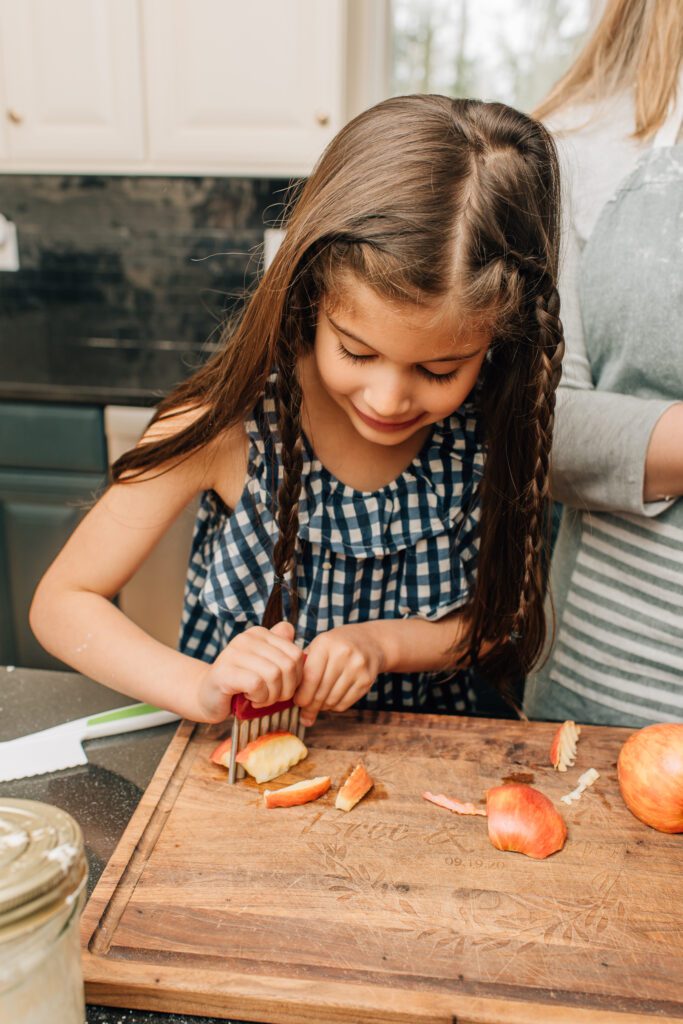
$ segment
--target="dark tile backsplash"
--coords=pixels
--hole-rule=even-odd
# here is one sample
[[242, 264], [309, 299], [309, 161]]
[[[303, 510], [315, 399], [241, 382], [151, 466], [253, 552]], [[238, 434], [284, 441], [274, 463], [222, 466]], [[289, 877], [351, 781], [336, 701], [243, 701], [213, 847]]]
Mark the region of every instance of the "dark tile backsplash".
[[198, 366], [215, 343], [220, 324], [258, 270], [264, 228], [278, 224], [289, 181], [239, 178], [184, 178], [88, 176], [0, 175], [0, 211], [17, 224], [21, 270], [15, 273], [0, 272], [0, 396], [95, 401], [151, 401]]

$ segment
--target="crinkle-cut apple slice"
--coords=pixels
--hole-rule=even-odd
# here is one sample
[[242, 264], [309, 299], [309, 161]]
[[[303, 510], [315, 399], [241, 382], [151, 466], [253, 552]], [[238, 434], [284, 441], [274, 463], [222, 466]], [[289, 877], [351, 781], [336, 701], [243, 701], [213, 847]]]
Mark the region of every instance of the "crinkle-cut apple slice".
[[308, 751], [304, 743], [294, 734], [284, 731], [275, 731], [262, 736], [246, 745], [236, 756], [235, 760], [259, 783], [270, 781], [283, 774], [307, 756]]
[[267, 808], [286, 807], [300, 805], [315, 800], [328, 791], [331, 785], [331, 780], [329, 776], [325, 776], [299, 782], [274, 791], [266, 789], [264, 793], [264, 803]]
[[363, 764], [359, 763], [353, 770], [336, 795], [335, 807], [348, 812], [367, 794], [374, 784], [373, 780], [369, 775]]
[[571, 720], [567, 720], [560, 726], [555, 735], [550, 750], [550, 761], [554, 768], [561, 772], [566, 772], [568, 768], [574, 766], [577, 754], [577, 745], [581, 729]]

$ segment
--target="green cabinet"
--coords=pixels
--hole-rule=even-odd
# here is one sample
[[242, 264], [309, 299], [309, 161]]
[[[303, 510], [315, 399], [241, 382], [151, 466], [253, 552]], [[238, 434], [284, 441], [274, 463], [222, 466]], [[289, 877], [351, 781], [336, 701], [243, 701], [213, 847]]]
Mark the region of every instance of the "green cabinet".
[[41, 576], [106, 483], [107, 461], [102, 409], [98, 407], [57, 405], [22, 402], [0, 402], [0, 663], [37, 668], [65, 668], [63, 664], [43, 650], [33, 636], [28, 623], [28, 612], [35, 588]]

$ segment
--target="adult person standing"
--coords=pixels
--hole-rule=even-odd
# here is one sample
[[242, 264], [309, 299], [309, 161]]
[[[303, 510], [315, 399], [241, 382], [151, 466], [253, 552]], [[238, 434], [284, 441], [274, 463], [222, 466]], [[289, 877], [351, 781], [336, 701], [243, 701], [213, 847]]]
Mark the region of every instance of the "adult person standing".
[[656, 721], [683, 721], [683, 322], [683, 0], [608, 0], [602, 17], [579, 57], [534, 115], [553, 130], [560, 149], [568, 202], [562, 276], [560, 282], [566, 353], [557, 405], [552, 478], [553, 496], [564, 505], [551, 571], [551, 588], [556, 614], [555, 642], [545, 663], [527, 682], [524, 705], [529, 717], [640, 726]]

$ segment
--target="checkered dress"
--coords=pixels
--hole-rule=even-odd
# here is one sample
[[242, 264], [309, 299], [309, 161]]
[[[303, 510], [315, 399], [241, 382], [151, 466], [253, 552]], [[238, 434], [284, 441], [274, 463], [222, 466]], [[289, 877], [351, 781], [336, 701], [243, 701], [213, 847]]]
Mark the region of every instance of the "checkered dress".
[[[472, 403], [465, 403], [455, 414], [435, 425], [430, 437], [410, 465], [398, 478], [374, 492], [357, 491], [333, 477], [321, 464], [304, 438], [297, 577], [300, 605], [296, 642], [305, 647], [320, 633], [344, 624], [383, 618], [420, 617], [435, 621], [465, 604], [475, 580], [478, 543], [476, 535], [479, 511], [476, 493], [484, 462]], [[211, 662], [234, 636], [249, 627], [260, 624], [274, 580], [272, 553], [278, 530], [272, 511], [282, 474], [281, 449], [271, 377], [265, 393], [246, 425], [250, 443], [247, 481], [237, 509], [230, 511], [213, 490], [203, 494], [193, 537], [181, 625], [180, 650], [192, 656]], [[382, 674], [358, 707], [458, 713], [471, 711], [474, 696], [468, 671], [447, 680], [445, 674]]]

